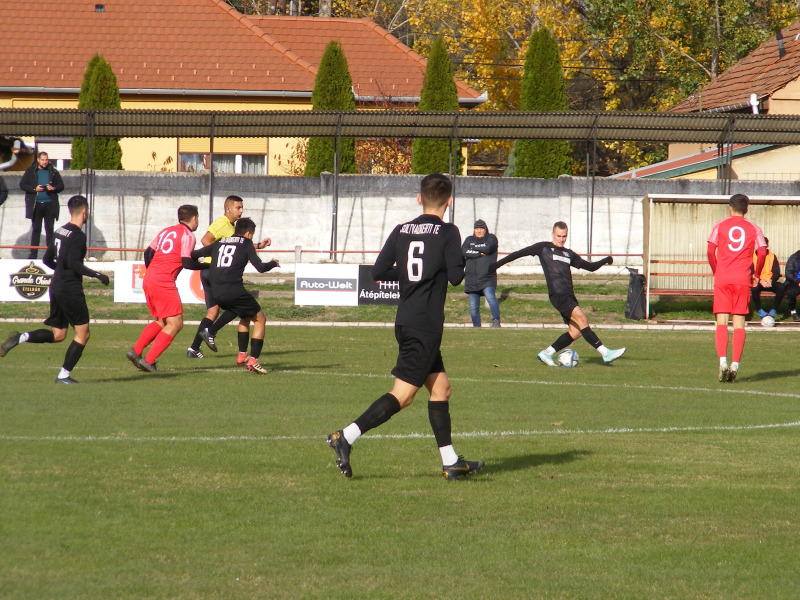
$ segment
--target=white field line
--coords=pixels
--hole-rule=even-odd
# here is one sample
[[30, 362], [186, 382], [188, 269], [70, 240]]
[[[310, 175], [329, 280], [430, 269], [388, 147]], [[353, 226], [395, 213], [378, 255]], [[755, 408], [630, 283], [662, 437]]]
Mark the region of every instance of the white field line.
[[[800, 427], [800, 421], [783, 423], [759, 424], [732, 426], [717, 425], [703, 426], [640, 428], [612, 428], [596, 430], [585, 430], [581, 429], [569, 430], [556, 429], [552, 430], [479, 431], [455, 433], [452, 437], [465, 438], [527, 437], [552, 436], [574, 436], [663, 433], [708, 432], [727, 432], [793, 428]], [[325, 441], [325, 435], [269, 436], [76, 436], [72, 435], [62, 436], [33, 436], [0, 434], [0, 441], [45, 442], [111, 442], [166, 443], [182, 442], [199, 443], [302, 441]], [[431, 434], [414, 433], [404, 434], [370, 434], [363, 439], [385, 439], [398, 440], [434, 438]]]

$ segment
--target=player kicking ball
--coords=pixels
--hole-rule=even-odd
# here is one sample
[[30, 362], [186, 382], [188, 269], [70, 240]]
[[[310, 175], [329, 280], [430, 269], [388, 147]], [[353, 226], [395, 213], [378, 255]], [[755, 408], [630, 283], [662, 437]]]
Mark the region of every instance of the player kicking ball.
[[[708, 239], [707, 254], [708, 261], [714, 275], [713, 311], [716, 318], [715, 343], [719, 359], [719, 382], [732, 382], [736, 379], [745, 342], [745, 320], [748, 313], [752, 287], [758, 284], [758, 277], [753, 273], [761, 273], [766, 259], [766, 240], [760, 228], [744, 218], [749, 209], [749, 197], [743, 194], [731, 195], [728, 206], [729, 217], [715, 224]], [[731, 314], [733, 323], [732, 346], [732, 362], [728, 367], [727, 350], [729, 342], [728, 324]], [[752, 256], [756, 253], [756, 266], [754, 272]]]
[[4, 357], [12, 348], [25, 343], [57, 343], [65, 340], [69, 324], [74, 328], [74, 338], [66, 351], [61, 370], [55, 381], [60, 384], [74, 384], [79, 383], [71, 377], [71, 372], [79, 360], [90, 336], [89, 329], [89, 315], [82, 284], [83, 276], [96, 278], [106, 286], [110, 283], [108, 276], [88, 268], [83, 262], [87, 250], [86, 237], [82, 230], [88, 215], [88, 202], [84, 196], [77, 195], [70, 198], [67, 205], [72, 220], [56, 230], [44, 256], [42, 262], [55, 271], [49, 288], [50, 302], [50, 315], [43, 323], [52, 329], [40, 329], [24, 333], [12, 332], [0, 346], [0, 357]]
[[593, 272], [605, 265], [614, 263], [611, 255], [596, 262], [588, 262], [565, 246], [569, 230], [565, 222], [559, 221], [554, 224], [551, 242], [540, 242], [512, 253], [489, 266], [489, 271], [494, 272], [501, 266], [525, 256], [538, 256], [545, 275], [550, 302], [561, 315], [564, 323], [568, 325], [568, 331], [560, 336], [553, 344], [538, 354], [538, 359], [547, 366], [559, 366], [552, 358], [577, 339], [583, 337], [602, 357], [604, 363], [609, 364], [624, 354], [627, 348], [613, 349], [605, 347], [589, 325], [588, 319], [579, 305], [574, 293], [571, 269], [573, 267]]
[[412, 221], [396, 226], [385, 243], [372, 269], [372, 276], [375, 281], [400, 281], [400, 299], [395, 322], [395, 336], [399, 346], [397, 362], [392, 372], [395, 377], [392, 391], [380, 397], [359, 417], [343, 429], [329, 434], [327, 442], [337, 455], [336, 465], [347, 478], [353, 476], [350, 461], [351, 447], [362, 435], [388, 421], [392, 416], [411, 404], [417, 392], [424, 385], [430, 393], [428, 408], [429, 419], [441, 457], [444, 479], [453, 480], [475, 472], [484, 466], [484, 461], [467, 461], [456, 453], [452, 445], [449, 406], [451, 387], [444, 367], [440, 349], [444, 322], [444, 306], [448, 284], [457, 285], [464, 279], [464, 260], [462, 256], [460, 233], [456, 226], [444, 222], [442, 218], [451, 201], [452, 184], [446, 175], [432, 174], [423, 178], [417, 201], [423, 208], [423, 214]]
[[[255, 223], [250, 218], [241, 218], [236, 223], [233, 236], [220, 239], [212, 244], [196, 250], [191, 253], [192, 258], [211, 257], [208, 279], [213, 296], [221, 309], [235, 313], [240, 319], [238, 327], [238, 350], [237, 365], [246, 367], [248, 371], [265, 375], [268, 371], [258, 362], [263, 346], [266, 318], [257, 301], [244, 287], [243, 272], [248, 263], [252, 264], [260, 274], [279, 266], [279, 262], [274, 259], [266, 263], [262, 262], [258, 256], [252, 240], [256, 229]], [[249, 330], [251, 321], [253, 325], [252, 339], [249, 339]], [[247, 354], [248, 340], [250, 341], [250, 355]]]

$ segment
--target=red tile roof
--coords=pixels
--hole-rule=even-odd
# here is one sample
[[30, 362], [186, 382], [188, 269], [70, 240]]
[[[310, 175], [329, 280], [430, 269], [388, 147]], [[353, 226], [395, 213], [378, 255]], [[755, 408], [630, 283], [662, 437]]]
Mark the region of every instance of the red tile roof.
[[[0, 58], [0, 92], [77, 93], [89, 58], [98, 52], [112, 65], [122, 93], [166, 93], [260, 95], [311, 95], [320, 54], [329, 40], [340, 39], [346, 54], [358, 96], [420, 96], [426, 61], [368, 19], [349, 19], [243, 16], [222, 0], [38, 0], [33, 10], [30, 5], [3, 0], [2, 19], [5, 40], [34, 40], [27, 43], [6, 44]], [[481, 94], [459, 81], [459, 99], [476, 101]], [[105, 12], [96, 12], [95, 4], [102, 4]], [[51, 30], [46, 36], [36, 34], [44, 28]]]
[[715, 110], [734, 110], [748, 108], [751, 94], [756, 94], [759, 100], [767, 98], [800, 76], [800, 21], [797, 21], [782, 31], [785, 55], [780, 57], [778, 40], [774, 36], [765, 42], [750, 54], [728, 69], [700, 91], [670, 109], [673, 112], [693, 112]]

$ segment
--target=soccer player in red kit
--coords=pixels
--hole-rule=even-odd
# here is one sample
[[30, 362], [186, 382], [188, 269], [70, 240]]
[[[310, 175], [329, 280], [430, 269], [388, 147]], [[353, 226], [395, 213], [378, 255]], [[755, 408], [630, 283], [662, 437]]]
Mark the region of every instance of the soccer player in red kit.
[[[736, 194], [730, 198], [728, 208], [730, 217], [715, 224], [708, 239], [707, 256], [714, 275], [714, 288], [713, 311], [716, 316], [715, 342], [719, 358], [719, 382], [733, 382], [737, 375], [745, 341], [745, 317], [748, 313], [752, 287], [759, 282], [755, 274], [762, 271], [766, 255], [766, 243], [764, 235], [758, 226], [746, 220], [743, 216], [748, 212], [749, 198], [743, 194]], [[729, 315], [733, 315], [733, 348], [731, 365], [727, 363]], [[753, 269], [753, 256], [755, 252], [757, 262], [754, 273]]]
[[[197, 270], [201, 268], [200, 264], [190, 257], [195, 245], [195, 237], [193, 233], [198, 227], [198, 207], [193, 205], [181, 205], [178, 210], [179, 224], [163, 229], [144, 252], [146, 271], [143, 283], [143, 289], [148, 307], [155, 320], [147, 325], [134, 346], [127, 352], [126, 357], [139, 369], [148, 372], [156, 372], [156, 360], [166, 349], [183, 326], [182, 305], [175, 281], [182, 268]], [[143, 350], [152, 343], [152, 346], [146, 356], [142, 356]]]

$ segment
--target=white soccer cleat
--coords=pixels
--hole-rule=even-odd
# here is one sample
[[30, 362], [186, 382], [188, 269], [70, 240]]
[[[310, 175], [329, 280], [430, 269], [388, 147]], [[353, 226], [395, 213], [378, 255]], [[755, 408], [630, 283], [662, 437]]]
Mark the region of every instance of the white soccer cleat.
[[614, 350], [610, 349], [602, 356], [604, 363], [609, 364], [615, 360], [620, 357], [627, 351], [625, 347], [618, 349]]
[[727, 382], [729, 375], [729, 369], [727, 364], [723, 364], [719, 366], [718, 381], [721, 382]]
[[554, 361], [552, 355], [548, 354], [543, 349], [536, 357], [543, 363], [548, 366], [558, 366]]

